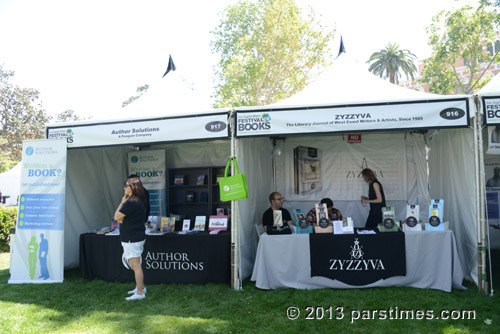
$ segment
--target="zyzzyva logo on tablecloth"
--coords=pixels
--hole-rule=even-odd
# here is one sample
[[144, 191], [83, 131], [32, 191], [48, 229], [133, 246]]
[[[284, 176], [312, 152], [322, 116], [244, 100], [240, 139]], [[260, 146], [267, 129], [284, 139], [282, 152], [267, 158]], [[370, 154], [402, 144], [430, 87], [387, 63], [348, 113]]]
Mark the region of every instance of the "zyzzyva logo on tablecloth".
[[313, 234], [309, 235], [310, 249], [311, 277], [320, 276], [337, 280], [350, 285], [366, 285], [389, 277], [406, 275], [406, 262], [404, 233], [397, 232], [366, 235], [360, 234], [339, 235], [321, 234]]
[[330, 259], [330, 266], [329, 270], [348, 270], [362, 271], [379, 270], [385, 270], [382, 259], [364, 259], [363, 257], [364, 253], [357, 238], [354, 241], [354, 246], [351, 246], [351, 250], [350, 253], [351, 259]]

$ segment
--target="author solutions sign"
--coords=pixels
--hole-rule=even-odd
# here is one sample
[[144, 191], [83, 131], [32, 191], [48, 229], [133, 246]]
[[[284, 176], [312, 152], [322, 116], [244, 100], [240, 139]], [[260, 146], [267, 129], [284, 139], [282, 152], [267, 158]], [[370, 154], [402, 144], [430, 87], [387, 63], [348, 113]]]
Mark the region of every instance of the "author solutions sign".
[[147, 143], [201, 139], [216, 139], [228, 137], [227, 120], [227, 113], [208, 114], [179, 117], [129, 121], [121, 121], [105, 123], [99, 123], [79, 124], [69, 127], [53, 125], [47, 127], [47, 139], [66, 139], [69, 148], [84, 147]]

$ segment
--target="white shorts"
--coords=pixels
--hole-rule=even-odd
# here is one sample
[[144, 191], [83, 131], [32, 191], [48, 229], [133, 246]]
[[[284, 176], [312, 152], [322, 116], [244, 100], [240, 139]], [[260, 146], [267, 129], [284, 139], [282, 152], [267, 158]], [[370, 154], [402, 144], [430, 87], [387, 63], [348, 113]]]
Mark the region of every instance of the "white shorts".
[[129, 260], [131, 258], [140, 258], [141, 263], [142, 265], [142, 257], [141, 257], [143, 250], [145, 242], [145, 240], [138, 242], [121, 242], [123, 248], [122, 261], [124, 265], [127, 269], [133, 269], [130, 265]]

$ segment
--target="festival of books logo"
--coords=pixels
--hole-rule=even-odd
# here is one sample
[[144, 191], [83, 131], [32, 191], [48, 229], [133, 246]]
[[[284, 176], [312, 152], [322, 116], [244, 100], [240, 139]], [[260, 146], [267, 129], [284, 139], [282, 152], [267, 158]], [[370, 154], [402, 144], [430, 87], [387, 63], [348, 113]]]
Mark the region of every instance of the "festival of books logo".
[[383, 265], [382, 259], [364, 259], [365, 252], [362, 250], [363, 248], [356, 237], [354, 241], [354, 246], [350, 246], [351, 249], [349, 253], [351, 259], [329, 259], [330, 266], [329, 270], [336, 271], [376, 271], [385, 270], [384, 263]]
[[71, 128], [67, 128], [69, 129], [50, 130], [49, 134], [48, 139], [66, 139], [67, 143], [73, 143], [74, 139], [73, 140], [74, 134], [74, 133]]
[[262, 114], [244, 114], [238, 115], [237, 125], [238, 131], [242, 132], [265, 133], [270, 132], [271, 126], [271, 117], [267, 112]]

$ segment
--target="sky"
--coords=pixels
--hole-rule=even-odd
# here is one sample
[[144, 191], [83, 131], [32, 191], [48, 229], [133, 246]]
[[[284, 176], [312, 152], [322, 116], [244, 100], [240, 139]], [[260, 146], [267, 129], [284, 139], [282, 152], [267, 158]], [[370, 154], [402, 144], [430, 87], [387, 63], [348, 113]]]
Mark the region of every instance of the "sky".
[[[156, 0], [87, 0], [83, 1], [63, 0], [0, 0], [0, 64], [6, 69], [15, 71], [14, 81], [18, 86], [38, 89], [45, 110], [52, 116], [69, 109], [84, 117], [101, 118], [116, 111], [120, 112], [122, 102], [135, 95], [137, 87], [147, 84], [152, 88], [176, 80], [174, 87], [167, 94], [175, 95], [177, 89], [192, 92], [199, 105], [210, 107], [213, 103], [214, 67], [218, 59], [210, 50], [211, 33], [220, 22], [220, 15], [226, 6], [236, 3], [236, 0], [194, 0], [190, 1]], [[479, 1], [457, 0], [360, 0], [356, 1], [322, 0], [295, 0], [301, 9], [311, 7], [322, 22], [336, 31], [332, 49], [337, 50], [342, 35], [347, 54], [363, 66], [372, 53], [381, 49], [391, 42], [411, 51], [421, 60], [430, 55], [425, 28], [430, 25], [432, 17], [442, 10]], [[178, 70], [162, 78], [168, 63], [170, 54]]]

